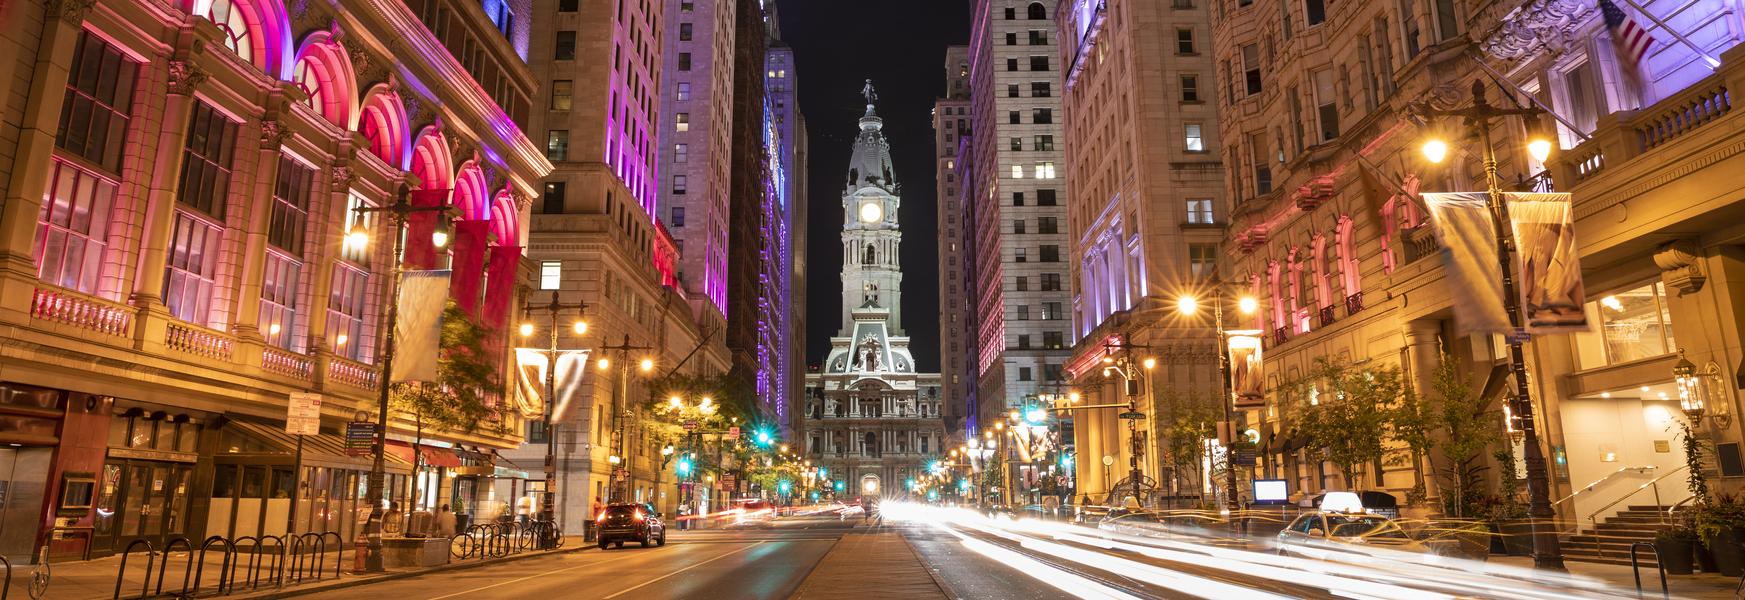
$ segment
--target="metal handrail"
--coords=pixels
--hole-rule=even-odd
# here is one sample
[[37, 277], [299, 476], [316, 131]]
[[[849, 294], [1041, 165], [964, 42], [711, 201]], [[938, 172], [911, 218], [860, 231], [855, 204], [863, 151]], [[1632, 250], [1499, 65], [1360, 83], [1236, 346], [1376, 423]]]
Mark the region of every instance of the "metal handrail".
[[1629, 471], [1646, 472], [1652, 471], [1660, 468], [1656, 465], [1647, 465], [1635, 467], [1623, 467], [1595, 481], [1567, 496], [1552, 503], [1554, 507], [1572, 499], [1582, 494], [1593, 490], [1599, 485], [1617, 476]]
[[1652, 487], [1655, 489], [1656, 499], [1656, 505], [1659, 505], [1658, 488], [1657, 483], [1661, 480], [1684, 471], [1688, 469], [1688, 465], [1683, 465], [1640, 485], [1634, 490], [1621, 496], [1617, 499], [1593, 512], [1588, 517], [1589, 521], [1594, 521], [1599, 514], [1624, 501], [1643, 490]]

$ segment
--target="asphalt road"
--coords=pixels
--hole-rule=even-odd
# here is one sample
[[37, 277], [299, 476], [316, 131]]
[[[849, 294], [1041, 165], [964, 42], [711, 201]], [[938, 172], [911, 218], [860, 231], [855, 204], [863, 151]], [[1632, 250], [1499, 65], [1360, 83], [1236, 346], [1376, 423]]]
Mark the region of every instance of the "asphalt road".
[[766, 528], [700, 531], [671, 531], [666, 547], [641, 548], [636, 544], [605, 551], [590, 547], [582, 551], [516, 561], [494, 566], [445, 572], [308, 596], [314, 598], [353, 599], [363, 597], [399, 600], [590, 599], [663, 599], [670, 598], [759, 599], [788, 597], [852, 523], [807, 519], [779, 523]]

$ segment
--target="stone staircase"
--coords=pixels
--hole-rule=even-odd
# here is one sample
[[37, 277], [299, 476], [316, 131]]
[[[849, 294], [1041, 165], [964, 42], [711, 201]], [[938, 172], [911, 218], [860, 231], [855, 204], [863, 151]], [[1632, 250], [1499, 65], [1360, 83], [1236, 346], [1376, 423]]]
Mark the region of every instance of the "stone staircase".
[[[1652, 542], [1656, 534], [1667, 526], [1660, 521], [1667, 506], [1631, 505], [1615, 515], [1602, 520], [1591, 529], [1561, 536], [1563, 555], [1568, 560], [1595, 563], [1629, 565], [1631, 545], [1636, 542]], [[1639, 555], [1643, 567], [1652, 567], [1657, 563], [1653, 554], [1644, 550]]]

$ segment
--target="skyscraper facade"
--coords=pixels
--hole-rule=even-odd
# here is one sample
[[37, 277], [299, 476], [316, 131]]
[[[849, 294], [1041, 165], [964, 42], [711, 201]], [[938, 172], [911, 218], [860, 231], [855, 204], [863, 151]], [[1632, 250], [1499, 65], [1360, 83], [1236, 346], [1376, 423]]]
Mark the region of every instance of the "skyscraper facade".
[[[541, 85], [529, 127], [556, 169], [544, 180], [544, 194], [532, 216], [529, 255], [538, 265], [540, 279], [530, 305], [548, 304], [553, 293], [563, 305], [586, 304], [587, 333], [572, 336], [567, 323], [582, 318], [580, 311], [565, 312], [558, 321], [560, 348], [588, 349], [617, 367], [589, 371], [569, 397], [555, 399], [560, 407], [552, 431], [530, 430], [530, 444], [505, 454], [524, 464], [542, 464], [548, 443], [556, 443], [561, 503], [556, 514], [564, 530], [579, 530], [593, 501], [646, 501], [669, 513], [678, 507], [677, 478], [665, 472], [642, 413], [648, 391], [644, 382], [688, 359], [686, 370], [724, 372], [729, 356], [717, 335], [723, 321], [707, 299], [710, 287], [688, 288], [680, 282], [680, 244], [656, 215], [670, 211], [662, 188], [673, 180], [660, 176], [665, 160], [675, 160], [657, 143], [663, 92], [671, 82], [662, 37], [667, 30], [667, 4], [623, 2], [616, 11], [580, 10], [575, 2], [538, 3], [542, 11], [532, 19], [531, 69]], [[544, 312], [529, 318], [541, 335], [549, 325]], [[635, 366], [646, 357], [657, 367], [645, 372]], [[543, 347], [540, 339], [528, 339], [521, 345]]]
[[[1177, 315], [1177, 300], [1190, 295], [1209, 304], [1223, 254], [1220, 245], [1228, 213], [1219, 154], [1218, 117], [1210, 94], [1214, 75], [1206, 4], [1083, 0], [1064, 4], [1061, 60], [1066, 66], [1064, 91], [1066, 174], [1074, 183], [1067, 198], [1067, 228], [1073, 241], [1069, 265], [1075, 282], [1072, 307], [1074, 351], [1067, 375], [1089, 404], [1118, 404], [1132, 400], [1135, 411], [1148, 416], [1136, 430], [1144, 441], [1141, 472], [1156, 481], [1166, 479], [1161, 471], [1166, 426], [1173, 411], [1203, 413], [1218, 409], [1222, 391], [1212, 311]], [[1079, 491], [1101, 495], [1130, 473], [1130, 468], [1106, 470], [1095, 457], [1112, 456], [1126, 468], [1132, 451], [1126, 422], [1116, 419], [1119, 409], [1075, 413], [1076, 448], [1081, 457]], [[1102, 370], [1103, 358], [1128, 359], [1139, 385], [1129, 388], [1119, 372]]]
[[699, 302], [696, 312], [707, 308], [723, 319], [727, 310], [727, 255], [731, 161], [731, 140], [734, 94], [735, 0], [664, 0], [666, 10], [664, 64], [660, 101], [661, 203], [657, 216], [672, 234], [679, 249], [679, 278], [684, 289]]
[[959, 430], [971, 426], [964, 418], [971, 414], [971, 397], [978, 371], [976, 335], [972, 270], [969, 238], [964, 232], [973, 230], [966, 222], [963, 170], [959, 168], [970, 138], [969, 62], [967, 46], [952, 46], [947, 49], [945, 62], [946, 96], [935, 100], [933, 115], [936, 155], [936, 210], [939, 235], [938, 249], [940, 262], [938, 282], [941, 372], [941, 388], [948, 425]]
[[[765, 65], [766, 85], [777, 141], [771, 148], [780, 166], [783, 219], [788, 226], [786, 266], [788, 273], [786, 344], [788, 356], [784, 372], [776, 375], [788, 379], [784, 402], [798, 403], [803, 391], [805, 374], [806, 288], [805, 258], [807, 235], [809, 141], [806, 120], [799, 109], [797, 65], [793, 48], [781, 40], [778, 15], [773, 2], [767, 5], [770, 39]], [[796, 427], [803, 411], [794, 406], [781, 426], [790, 433]]]
[[975, 1], [969, 49], [971, 113], [971, 179], [964, 194], [974, 206], [974, 296], [978, 361], [977, 420], [989, 421], [1058, 387], [1070, 347], [1071, 322], [1066, 314], [1073, 297], [1068, 275], [1064, 159], [1061, 144], [1060, 58], [1054, 9], [1042, 2]]

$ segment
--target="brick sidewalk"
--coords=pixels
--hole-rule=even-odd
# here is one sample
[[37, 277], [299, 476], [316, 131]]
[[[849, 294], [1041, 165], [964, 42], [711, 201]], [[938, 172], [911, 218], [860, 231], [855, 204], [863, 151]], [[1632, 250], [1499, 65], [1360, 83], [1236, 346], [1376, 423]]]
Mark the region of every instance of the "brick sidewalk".
[[[306, 577], [302, 584], [290, 579], [282, 587], [266, 581], [252, 587], [248, 585], [248, 555], [242, 552], [240, 566], [235, 569], [239, 582], [232, 587], [238, 592], [223, 597], [249, 600], [293, 596], [415, 576], [431, 572], [468, 568], [551, 554], [578, 551], [591, 546], [584, 544], [581, 536], [566, 536], [564, 546], [555, 551], [529, 551], [493, 559], [451, 559], [450, 563], [439, 567], [392, 569], [384, 573], [364, 574], [350, 572], [354, 559], [353, 550], [346, 549], [341, 557], [329, 551], [321, 565], [322, 579], [318, 580]], [[52, 564], [50, 582], [43, 600], [108, 600], [116, 594], [116, 579], [121, 560], [118, 556], [85, 561]], [[128, 560], [126, 575], [121, 588], [121, 598], [138, 598], [145, 582], [145, 554], [137, 553]], [[188, 563], [187, 553], [171, 554], [163, 576], [162, 590], [171, 596], [181, 590]], [[12, 598], [29, 598], [28, 587], [34, 565], [14, 566], [10, 592]], [[209, 555], [202, 574], [200, 590], [208, 593], [216, 588], [222, 560]], [[156, 588], [158, 565], [154, 564], [151, 572], [152, 588]], [[336, 560], [346, 570], [340, 577], [334, 577]], [[305, 572], [310, 572], [309, 559], [304, 558]], [[259, 567], [263, 573], [268, 570], [269, 563]]]
[[855, 532], [844, 535], [815, 567], [790, 598], [794, 600], [805, 598], [842, 598], [863, 597], [871, 590], [877, 590], [880, 596], [910, 599], [944, 599], [948, 597], [900, 534], [880, 527], [865, 529], [857, 527]]
[[[1700, 573], [1691, 575], [1667, 575], [1668, 591], [1671, 597], [1698, 600], [1735, 600], [1734, 590], [1739, 583], [1739, 578]], [[1601, 564], [1566, 560], [1565, 565], [1572, 576], [1596, 579], [1606, 582], [1616, 590], [1634, 595], [1635, 583], [1631, 567], [1622, 565]], [[1644, 597], [1657, 598], [1660, 594], [1660, 584], [1658, 571], [1652, 568], [1644, 568], [1641, 572]], [[1491, 556], [1487, 563], [1532, 569], [1534, 560], [1530, 557], [1514, 556]]]

